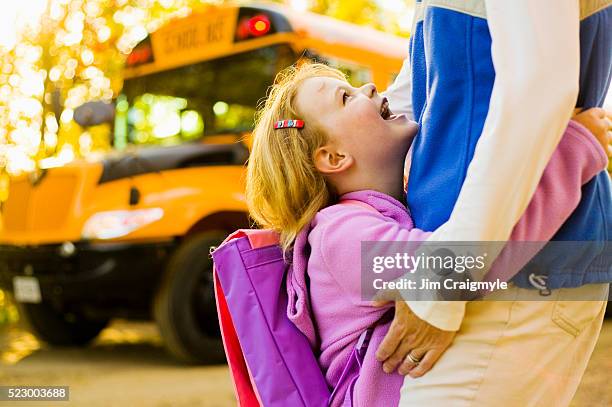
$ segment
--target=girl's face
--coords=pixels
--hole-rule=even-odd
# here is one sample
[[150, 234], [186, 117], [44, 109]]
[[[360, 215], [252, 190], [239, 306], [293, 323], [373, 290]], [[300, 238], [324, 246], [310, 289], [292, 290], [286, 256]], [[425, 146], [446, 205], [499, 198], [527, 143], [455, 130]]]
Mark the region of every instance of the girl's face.
[[403, 165], [406, 154], [419, 126], [405, 115], [395, 115], [390, 112], [386, 98], [381, 97], [373, 84], [367, 84], [359, 88], [352, 87], [347, 81], [326, 77], [314, 77], [304, 81], [298, 90], [296, 97], [296, 109], [304, 116], [306, 126], [312, 123], [327, 135], [335, 147], [350, 154], [357, 166], [373, 169], [385, 165]]

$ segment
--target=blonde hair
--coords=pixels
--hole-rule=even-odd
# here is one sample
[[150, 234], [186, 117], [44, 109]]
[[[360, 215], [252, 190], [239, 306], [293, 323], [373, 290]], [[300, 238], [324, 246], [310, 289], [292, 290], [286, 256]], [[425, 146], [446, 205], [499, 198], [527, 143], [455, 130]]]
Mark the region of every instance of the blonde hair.
[[[305, 119], [295, 108], [295, 97], [299, 87], [304, 80], [315, 77], [328, 77], [347, 80], [343, 73], [326, 65], [317, 63], [306, 63], [299, 66], [292, 66], [281, 71], [277, 76], [274, 84], [270, 89], [264, 106], [256, 113], [255, 128], [253, 134], [253, 143], [247, 167], [246, 190], [246, 198], [251, 216], [260, 226], [273, 229], [280, 233], [280, 241], [283, 251], [288, 251], [299, 231], [308, 224], [318, 211], [331, 203], [335, 195], [320, 172], [315, 167], [313, 157], [316, 150], [327, 142], [328, 137], [311, 122]], [[274, 123], [286, 119], [298, 119], [306, 121], [303, 129], [288, 128], [282, 129], [274, 129]]]

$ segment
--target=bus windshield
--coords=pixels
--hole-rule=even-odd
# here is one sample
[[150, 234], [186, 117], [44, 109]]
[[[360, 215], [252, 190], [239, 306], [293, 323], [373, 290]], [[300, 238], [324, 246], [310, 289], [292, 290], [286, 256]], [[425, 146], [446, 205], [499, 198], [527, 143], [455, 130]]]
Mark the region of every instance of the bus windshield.
[[124, 133], [125, 141], [130, 144], [145, 145], [175, 145], [210, 135], [251, 131], [257, 102], [264, 97], [267, 89], [272, 83], [277, 72], [295, 61], [296, 57], [288, 45], [275, 45], [225, 57], [185, 66], [170, 70], [126, 80], [121, 95], [117, 98], [115, 131]]

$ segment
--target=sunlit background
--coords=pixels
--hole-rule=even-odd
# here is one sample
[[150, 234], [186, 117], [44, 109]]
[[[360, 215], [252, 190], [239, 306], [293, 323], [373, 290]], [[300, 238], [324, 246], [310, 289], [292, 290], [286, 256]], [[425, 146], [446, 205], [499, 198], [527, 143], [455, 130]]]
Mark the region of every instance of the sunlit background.
[[[152, 30], [171, 18], [188, 14], [191, 10], [209, 4], [219, 4], [222, 0], [21, 0], [3, 2], [0, 6], [0, 203], [8, 198], [8, 177], [19, 173], [62, 165], [78, 157], [93, 158], [110, 149], [109, 128], [105, 125], [82, 129], [72, 119], [74, 109], [85, 102], [93, 100], [110, 101], [117, 97], [122, 84], [121, 69], [130, 50]], [[362, 25], [366, 25], [408, 37], [413, 14], [412, 1], [400, 0], [281, 0], [299, 11], [309, 10]], [[154, 133], [163, 138], [177, 124], [170, 120], [162, 120], [165, 112], [156, 112], [160, 122]], [[196, 131], [199, 125], [198, 117], [188, 115], [180, 119]], [[162, 100], [157, 102], [158, 109], [165, 105]], [[220, 111], [226, 107], [220, 105], [215, 108]], [[612, 100], [609, 94], [608, 106]]]
[[[0, 12], [0, 202], [8, 199], [8, 176], [41, 168], [59, 166], [79, 157], [91, 157], [110, 149], [108, 127], [81, 129], [72, 119], [74, 109], [83, 103], [92, 100], [112, 101], [122, 86], [121, 69], [130, 50], [151, 31], [172, 17], [185, 15], [199, 6], [223, 1], [181, 0], [22, 0], [1, 3]], [[286, 3], [300, 11], [309, 10], [402, 35], [408, 35], [412, 17], [412, 7], [405, 0], [293, 0]], [[162, 123], [157, 131], [162, 137], [174, 124], [170, 121]], [[197, 117], [185, 117], [184, 120], [197, 128]]]
[[[95, 159], [110, 151], [112, 130], [108, 124], [82, 128], [73, 119], [74, 109], [88, 101], [115, 101], [117, 114], [127, 114], [134, 125], [136, 142], [165, 144], [180, 131], [182, 139], [200, 137], [203, 129], [202, 117], [195, 111], [183, 110], [186, 100], [179, 97], [167, 97], [146, 93], [136, 99], [129, 112], [120, 92], [123, 83], [122, 72], [128, 54], [148, 33], [174, 17], [180, 17], [207, 5], [225, 3], [221, 0], [18, 0], [0, 2], [0, 207], [9, 195], [9, 177], [36, 170], [60, 166], [78, 158]], [[409, 36], [413, 13], [412, 1], [400, 0], [292, 0], [277, 2], [286, 4], [298, 11], [311, 11], [354, 23], [369, 26], [403, 36]], [[214, 114], [228, 127], [235, 127], [237, 121], [252, 120], [252, 111], [240, 111], [240, 107], [219, 101], [213, 107]], [[0, 291], [0, 326], [15, 321], [19, 316], [4, 292]]]

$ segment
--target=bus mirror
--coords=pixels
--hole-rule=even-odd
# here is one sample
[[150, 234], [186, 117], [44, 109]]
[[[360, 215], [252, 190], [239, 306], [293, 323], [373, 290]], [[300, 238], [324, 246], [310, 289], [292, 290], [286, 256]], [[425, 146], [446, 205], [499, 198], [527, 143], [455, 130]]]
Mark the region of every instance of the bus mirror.
[[113, 104], [100, 101], [91, 101], [83, 104], [75, 109], [73, 117], [76, 122], [83, 127], [88, 127], [100, 124], [113, 122], [115, 113], [115, 109]]

